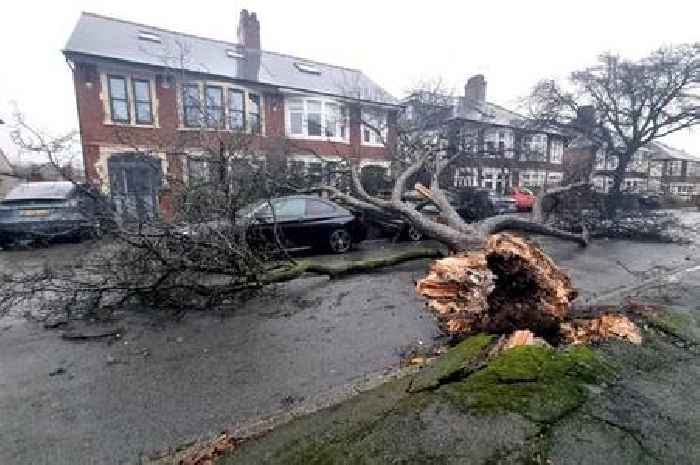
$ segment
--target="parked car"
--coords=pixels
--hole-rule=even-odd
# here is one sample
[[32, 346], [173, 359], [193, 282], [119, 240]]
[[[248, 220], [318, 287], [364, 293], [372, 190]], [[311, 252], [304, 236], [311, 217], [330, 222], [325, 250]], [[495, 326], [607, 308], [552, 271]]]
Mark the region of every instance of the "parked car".
[[17, 241], [42, 239], [47, 240], [66, 238], [80, 238], [100, 234], [101, 225], [96, 214], [98, 206], [97, 197], [87, 188], [65, 180], [58, 182], [32, 182], [20, 184], [11, 190], [0, 203], [0, 246], [5, 247]]
[[366, 230], [362, 216], [351, 211], [331, 201], [308, 195], [282, 197], [256, 202], [241, 209], [237, 220], [233, 223], [227, 220], [213, 221], [185, 226], [179, 229], [182, 234], [194, 237], [200, 237], [213, 232], [229, 231], [233, 233], [243, 228], [269, 241], [275, 240], [275, 232], [285, 248], [291, 250], [313, 248], [330, 250], [334, 253], [344, 253], [349, 251], [353, 245], [365, 240]]
[[454, 202], [457, 206], [457, 210], [461, 217], [468, 221], [477, 221], [497, 214], [512, 213], [517, 212], [517, 202], [514, 198], [497, 193], [487, 189], [475, 188], [470, 188], [453, 191]]
[[531, 211], [535, 201], [535, 195], [531, 191], [526, 188], [520, 187], [515, 187], [512, 189], [511, 196], [516, 200], [516, 207], [518, 211]]

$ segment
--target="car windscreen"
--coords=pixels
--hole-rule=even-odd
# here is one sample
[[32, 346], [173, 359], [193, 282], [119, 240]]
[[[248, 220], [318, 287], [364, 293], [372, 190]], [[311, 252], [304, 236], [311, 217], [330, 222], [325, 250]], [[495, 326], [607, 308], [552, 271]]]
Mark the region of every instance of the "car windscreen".
[[16, 201], [65, 201], [74, 193], [75, 186], [72, 182], [36, 182], [24, 183], [17, 186], [10, 191], [3, 200], [3, 202]]

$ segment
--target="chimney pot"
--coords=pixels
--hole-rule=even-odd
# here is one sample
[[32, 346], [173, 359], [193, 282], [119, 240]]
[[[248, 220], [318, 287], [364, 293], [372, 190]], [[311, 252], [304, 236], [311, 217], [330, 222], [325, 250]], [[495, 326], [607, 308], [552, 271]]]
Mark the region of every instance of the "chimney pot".
[[238, 28], [238, 39], [240, 44], [245, 48], [259, 50], [260, 48], [260, 25], [255, 12], [249, 13], [247, 9], [242, 9], [240, 13]]

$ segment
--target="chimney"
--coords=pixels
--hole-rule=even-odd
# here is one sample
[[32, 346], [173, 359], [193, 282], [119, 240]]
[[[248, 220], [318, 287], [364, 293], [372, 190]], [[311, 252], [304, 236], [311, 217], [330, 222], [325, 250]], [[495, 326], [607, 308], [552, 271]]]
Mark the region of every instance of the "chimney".
[[472, 104], [480, 105], [484, 103], [486, 98], [486, 83], [484, 75], [480, 74], [473, 76], [469, 78], [465, 87], [465, 98]]
[[247, 49], [251, 49], [260, 50], [260, 25], [255, 12], [250, 13], [244, 8], [240, 13], [238, 29], [238, 40], [240, 45]]
[[590, 128], [594, 125], [595, 121], [595, 110], [594, 106], [590, 105], [586, 105], [578, 108], [576, 118], [576, 125], [583, 128]]

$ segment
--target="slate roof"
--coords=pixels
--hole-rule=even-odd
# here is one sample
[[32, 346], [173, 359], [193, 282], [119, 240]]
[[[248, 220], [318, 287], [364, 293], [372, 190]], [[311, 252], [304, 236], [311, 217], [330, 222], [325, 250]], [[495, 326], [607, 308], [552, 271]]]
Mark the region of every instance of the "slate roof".
[[461, 96], [452, 98], [452, 118], [459, 119], [463, 119], [493, 125], [545, 133], [563, 135], [560, 131], [555, 128], [549, 127], [543, 127], [525, 116], [494, 103], [486, 101], [481, 103], [476, 103], [471, 101], [465, 97]]
[[[90, 13], [82, 13], [64, 49], [65, 54], [82, 54], [160, 67], [180, 69], [180, 57], [185, 56], [184, 68], [189, 71], [295, 90], [338, 96], [378, 103], [396, 105], [398, 101], [359, 70], [346, 68], [273, 52], [242, 48], [238, 44], [181, 33]], [[139, 34], [144, 32], [155, 34], [161, 39], [160, 43], [139, 39]], [[316, 74], [300, 71], [297, 66], [301, 63], [310, 65], [321, 73]], [[228, 55], [228, 50], [243, 56], [239, 58], [233, 58]]]
[[651, 159], [656, 160], [684, 160], [700, 162], [700, 155], [693, 155], [683, 150], [672, 147], [659, 141], [650, 143], [647, 147], [651, 152]]

